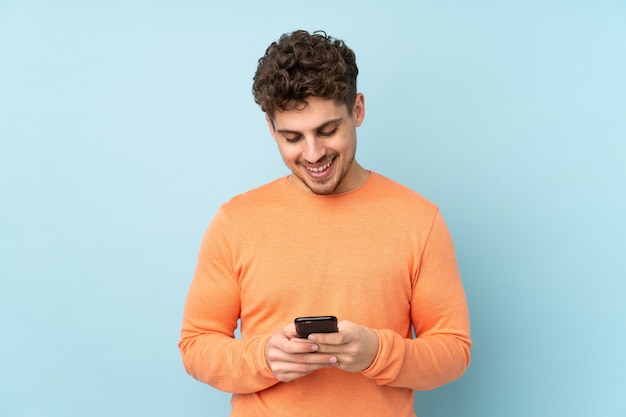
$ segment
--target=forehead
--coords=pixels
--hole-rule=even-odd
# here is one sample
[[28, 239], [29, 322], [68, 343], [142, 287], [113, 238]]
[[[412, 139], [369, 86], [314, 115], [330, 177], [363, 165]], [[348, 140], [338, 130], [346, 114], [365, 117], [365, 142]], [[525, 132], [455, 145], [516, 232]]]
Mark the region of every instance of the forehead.
[[313, 130], [321, 126], [330, 121], [345, 118], [348, 114], [346, 104], [332, 100], [316, 97], [308, 97], [306, 106], [282, 111], [278, 111], [274, 114], [273, 121], [276, 130], [297, 131], [295, 132]]

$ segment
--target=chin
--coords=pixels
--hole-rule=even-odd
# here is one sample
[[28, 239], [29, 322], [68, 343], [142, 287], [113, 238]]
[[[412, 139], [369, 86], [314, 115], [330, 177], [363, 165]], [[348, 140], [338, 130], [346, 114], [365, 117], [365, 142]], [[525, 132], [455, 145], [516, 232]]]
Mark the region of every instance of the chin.
[[337, 188], [338, 188], [339, 184], [331, 180], [323, 183], [305, 183], [309, 190], [313, 193], [317, 195], [330, 195], [336, 192]]

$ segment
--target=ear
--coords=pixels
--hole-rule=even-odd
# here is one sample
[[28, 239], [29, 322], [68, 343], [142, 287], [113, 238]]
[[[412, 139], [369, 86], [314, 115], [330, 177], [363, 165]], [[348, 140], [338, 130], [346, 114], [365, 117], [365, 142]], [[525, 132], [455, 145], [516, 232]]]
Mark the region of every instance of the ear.
[[268, 114], [266, 112], [265, 118], [269, 128], [271, 136], [275, 139], [276, 139], [276, 136], [274, 123]]
[[362, 123], [364, 119], [365, 115], [365, 109], [364, 96], [362, 93], [358, 93], [355, 99], [353, 110], [353, 116], [354, 122], [356, 127], [359, 127]]

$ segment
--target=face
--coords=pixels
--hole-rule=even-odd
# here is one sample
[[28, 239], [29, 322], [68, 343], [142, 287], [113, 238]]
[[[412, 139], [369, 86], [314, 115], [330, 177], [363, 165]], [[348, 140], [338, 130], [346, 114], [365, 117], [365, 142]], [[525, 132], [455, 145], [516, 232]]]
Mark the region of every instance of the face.
[[338, 194], [353, 190], [365, 182], [369, 173], [355, 162], [356, 144], [356, 128], [361, 125], [365, 114], [363, 95], [358, 93], [351, 114], [345, 104], [317, 97], [308, 97], [306, 108], [275, 112], [273, 120], [266, 116], [271, 133], [277, 144], [283, 160], [292, 173], [289, 180], [299, 189], [306, 192], [322, 195]]

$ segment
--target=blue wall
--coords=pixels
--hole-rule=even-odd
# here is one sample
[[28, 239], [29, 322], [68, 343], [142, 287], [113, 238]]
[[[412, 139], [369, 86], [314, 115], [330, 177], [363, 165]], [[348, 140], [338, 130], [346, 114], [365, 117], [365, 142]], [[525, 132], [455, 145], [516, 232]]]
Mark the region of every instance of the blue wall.
[[219, 204], [233, 195], [287, 173], [249, 91], [256, 61], [279, 34], [298, 28], [323, 29], [355, 48], [361, 71], [360, 88], [366, 96], [367, 119], [359, 131], [359, 162], [416, 189], [440, 205], [453, 234], [471, 308], [474, 341], [473, 362], [464, 378], [443, 388], [417, 394], [416, 407], [419, 417], [626, 416], [625, 304], [626, 203], [626, 1], [459, 1], [315, 2], [238, 2], [168, 1], [0, 1], [0, 416], [124, 416], [227, 415], [229, 397], [191, 379], [184, 373], [176, 347], [183, 304], [202, 235]]

